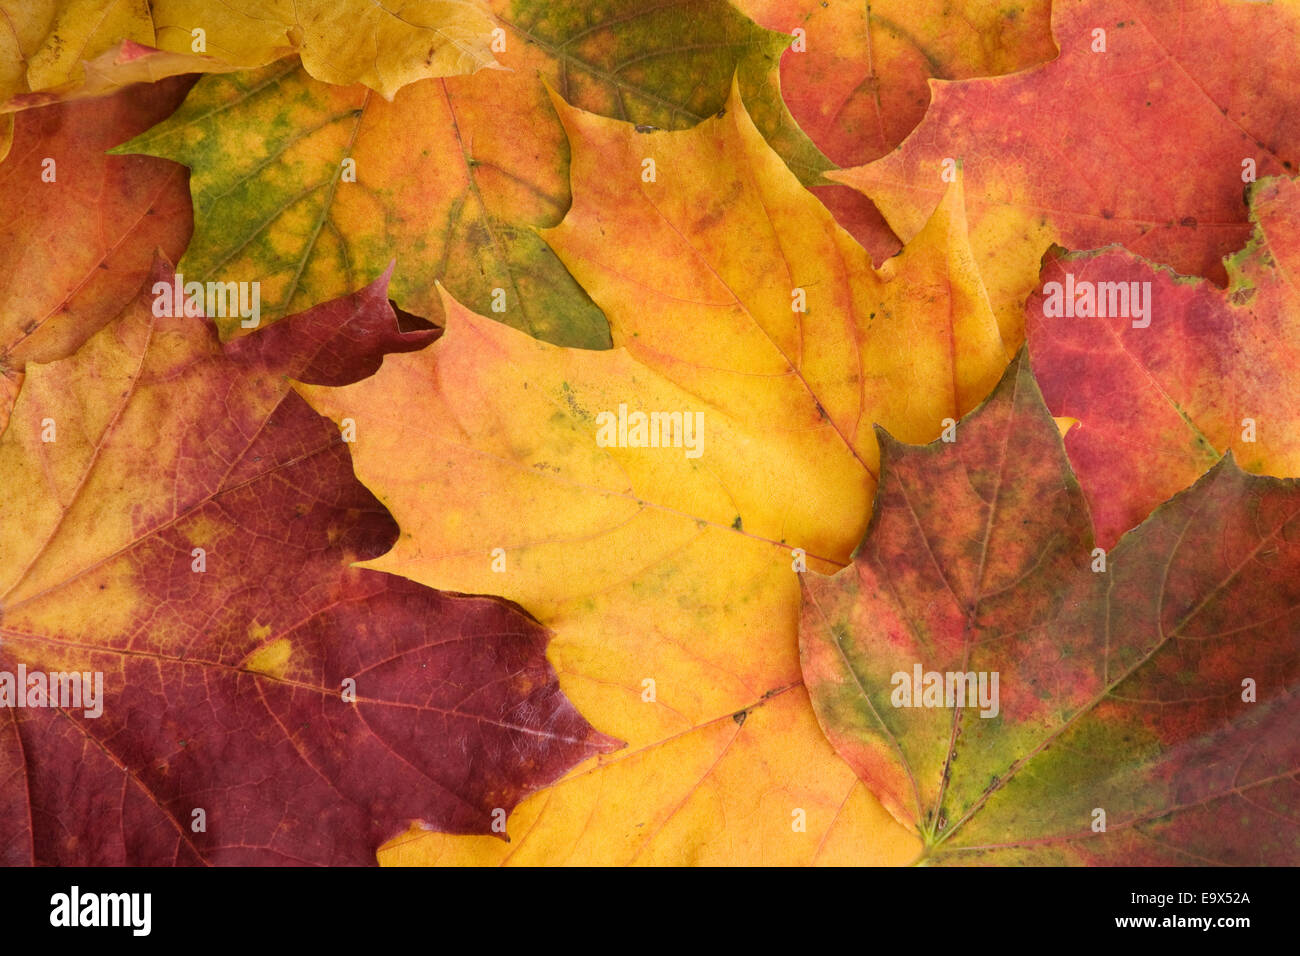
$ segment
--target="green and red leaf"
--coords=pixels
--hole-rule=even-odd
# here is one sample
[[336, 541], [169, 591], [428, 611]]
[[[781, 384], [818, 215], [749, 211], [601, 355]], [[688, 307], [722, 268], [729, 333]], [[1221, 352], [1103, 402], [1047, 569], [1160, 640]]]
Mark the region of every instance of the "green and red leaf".
[[[850, 566], [831, 577], [807, 576], [800, 634], [803, 673], [820, 722], [838, 750], [899, 820], [917, 829], [926, 845], [920, 859], [942, 863], [1055, 864], [1294, 863], [1300, 853], [1300, 824], [1292, 812], [1300, 765], [1300, 650], [1300, 482], [1247, 475], [1228, 457], [1105, 554], [1092, 548], [1089, 512], [1023, 354], [987, 402], [956, 427], [955, 439], [917, 448], [882, 439], [882, 471], [872, 523]], [[914, 695], [930, 683], [939, 696]]]

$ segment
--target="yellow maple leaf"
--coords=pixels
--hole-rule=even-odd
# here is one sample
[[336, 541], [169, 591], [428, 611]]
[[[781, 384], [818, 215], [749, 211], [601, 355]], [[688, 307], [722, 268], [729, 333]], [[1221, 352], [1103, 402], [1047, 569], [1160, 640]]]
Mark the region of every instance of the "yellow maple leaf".
[[[0, 36], [0, 114], [68, 98], [103, 95], [124, 86], [188, 72], [224, 72], [263, 65], [296, 52], [312, 77], [334, 84], [362, 83], [389, 99], [403, 86], [422, 78], [471, 72], [495, 63], [490, 47], [496, 25], [480, 0], [418, 0], [397, 10], [356, 0], [166, 0], [39, 0], [0, 7], [7, 28]], [[12, 134], [12, 117], [5, 117], [5, 130]], [[9, 142], [0, 140], [2, 159]]]
[[725, 110], [688, 131], [649, 133], [557, 103], [572, 146], [573, 208], [545, 237], [610, 320], [614, 351], [554, 347], [470, 312], [446, 295], [446, 334], [426, 351], [388, 357], [376, 376], [345, 388], [299, 387], [312, 405], [352, 431], [356, 473], [389, 507], [404, 532], [391, 552], [365, 564], [452, 591], [495, 593], [517, 601], [557, 633], [548, 651], [567, 695], [595, 727], [627, 742], [625, 750], [588, 762], [518, 807], [507, 825], [511, 839], [453, 837], [415, 829], [380, 851], [383, 863], [906, 863], [920, 844], [886, 814], [822, 736], [802, 685], [796, 639], [800, 567], [827, 572], [844, 565], [866, 528], [879, 460], [873, 422], [906, 441], [927, 441], [985, 397], [1008, 358], [967, 243], [959, 183], [913, 242], [880, 270], [763, 142], [734, 89]]

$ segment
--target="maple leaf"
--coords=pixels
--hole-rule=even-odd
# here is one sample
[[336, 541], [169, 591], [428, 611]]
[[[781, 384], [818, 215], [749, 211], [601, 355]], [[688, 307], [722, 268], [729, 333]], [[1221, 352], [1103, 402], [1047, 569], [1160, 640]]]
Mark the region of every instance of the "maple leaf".
[[84, 4], [26, 3], [0, 7], [6, 29], [0, 33], [0, 162], [8, 156], [14, 135], [16, 111], [60, 101], [107, 94], [133, 83], [211, 68], [222, 69], [223, 65], [206, 57], [162, 52], [149, 45], [152, 39], [147, 4]]
[[469, 72], [494, 63], [489, 46], [494, 23], [484, 7], [474, 0], [417, 0], [394, 12], [382, 5], [351, 0], [158, 0], [127, 2], [59, 0], [55, 2], [17, 4], [5, 10], [6, 34], [0, 40], [0, 104], [4, 110], [20, 109], [69, 96], [98, 95], [134, 82], [189, 72], [204, 72], [257, 67], [297, 52], [310, 75], [332, 84], [363, 83], [389, 99], [402, 86], [421, 78]]
[[1300, 857], [1294, 790], [1300, 759], [1296, 693], [1300, 670], [1300, 482], [1247, 475], [1228, 457], [1123, 539], [1108, 555], [1093, 550], [1088, 508], [1023, 354], [986, 403], [960, 423], [953, 441], [912, 448], [882, 436], [882, 472], [870, 528], [849, 566], [831, 577], [805, 576], [800, 635], [803, 674], [821, 725], [838, 750], [897, 818], [921, 833], [925, 861], [949, 863], [1294, 864]]
[[1185, 273], [1225, 281], [1221, 258], [1248, 239], [1249, 226], [1242, 198], [1243, 181], [1296, 169], [1300, 152], [1300, 7], [1294, 4], [1188, 3], [1183, 0], [1062, 0], [1053, 6], [1053, 30], [1062, 54], [1054, 62], [1010, 76], [933, 83], [933, 100], [923, 122], [893, 153], [869, 165], [827, 174], [870, 195], [901, 239], [916, 234], [943, 193], [944, 175], [960, 163], [965, 178], [972, 244], [1006, 339], [1015, 343], [1023, 336], [1023, 302], [1036, 285], [1042, 253], [1054, 242], [1071, 249], [1091, 249], [1114, 243]]
[[[0, 702], [0, 861], [11, 864], [373, 864], [376, 846], [417, 820], [456, 832], [486, 833], [521, 796], [613, 742], [594, 732], [563, 697], [543, 655], [548, 633], [522, 611], [497, 599], [442, 594], [396, 577], [350, 568], [349, 561], [383, 553], [398, 533], [391, 518], [353, 478], [346, 443], [289, 388], [286, 375], [339, 385], [374, 370], [385, 352], [420, 347], [437, 332], [398, 333], [383, 278], [363, 290], [224, 349], [205, 320], [153, 316], [151, 286], [71, 358], [31, 367], [0, 446]], [[32, 675], [75, 673], [95, 699], [37, 696]], [[169, 282], [172, 269], [160, 260], [150, 280]]]
[[184, 168], [149, 157], [107, 157], [103, 150], [153, 125], [176, 108], [193, 82], [186, 77], [122, 92], [94, 103], [68, 103], [23, 113], [17, 118], [15, 152], [0, 168], [0, 255], [6, 269], [0, 272], [0, 432], [4, 428], [27, 361], [48, 362], [70, 355], [91, 335], [118, 314], [149, 273], [156, 248], [171, 258], [181, 255], [193, 227]]
[[[186, 74], [233, 72], [243, 68], [207, 56], [166, 51], [123, 38], [97, 55], [78, 64], [75, 75], [52, 87], [17, 93], [0, 102], [0, 122], [12, 124], [15, 119], [13, 114], [36, 107], [110, 95], [135, 84], [160, 82], [168, 78]], [[22, 88], [25, 84], [25, 76], [21, 71], [25, 64], [10, 60], [7, 66], [20, 72], [5, 75], [6, 89]], [[7, 152], [7, 146], [0, 154], [1, 160]]]
[[782, 59], [781, 74], [784, 97], [795, 120], [824, 153], [838, 165], [858, 165], [880, 157], [896, 146], [921, 120], [931, 99], [928, 79], [953, 80], [1015, 72], [1055, 58], [1057, 51], [1050, 32], [1050, 0], [1025, 0], [1005, 5], [972, 0], [876, 0], [869, 4], [815, 0], [731, 0], [740, 9], [763, 26], [789, 34], [802, 30]]
[[[897, 145], [921, 119], [930, 100], [928, 77], [950, 79], [1011, 72], [1055, 57], [1049, 26], [1049, 2], [1040, 0], [1005, 7], [967, 1], [934, 0], [861, 4], [815, 0], [733, 0], [734, 4], [761, 25], [794, 36], [781, 61], [783, 96], [799, 126], [829, 158], [839, 165], [860, 164], [879, 157]], [[814, 185], [810, 189], [879, 263], [898, 252], [902, 245], [873, 203], [860, 193], [842, 184]]]
[[[1099, 544], [1108, 547], [1177, 490], [1189, 485], [1229, 448], [1245, 470], [1283, 476], [1300, 474], [1300, 421], [1289, 382], [1300, 358], [1300, 295], [1292, 278], [1300, 272], [1300, 182], [1272, 177], [1251, 188], [1251, 207], [1256, 232], [1248, 245], [1226, 261], [1230, 281], [1225, 291], [1204, 280], [1181, 277], [1122, 250], [1051, 255], [1044, 261], [1043, 285], [1026, 304], [1026, 323], [1035, 370], [1050, 409], [1079, 421], [1064, 444], [1090, 504]], [[1056, 281], [1059, 301], [1044, 312], [1044, 288]], [[1075, 314], [1084, 290], [1095, 297], [1088, 316]]]
[[[392, 294], [404, 309], [436, 320], [441, 306], [433, 285], [440, 280], [471, 306], [556, 345], [608, 348], [608, 325], [533, 228], [553, 225], [568, 205], [567, 144], [539, 76], [579, 106], [631, 120], [643, 128], [681, 128], [721, 109], [733, 72], [759, 113], [759, 125], [794, 169], [814, 179], [828, 164], [788, 117], [776, 83], [777, 56], [787, 39], [760, 29], [718, 0], [666, 5], [655, 0], [622, 0], [593, 10], [549, 2], [516, 9], [502, 0], [493, 5], [508, 35], [499, 61], [510, 70], [415, 84], [386, 104], [361, 87], [329, 87], [289, 63], [275, 63], [260, 72], [203, 80], [174, 117], [119, 149], [171, 158], [191, 166], [197, 231], [180, 270], [196, 280], [230, 277], [262, 281], [264, 322], [343, 293], [399, 253]], [[223, 337], [237, 333], [238, 322], [221, 324]]]
[[[392, 511], [403, 532], [393, 550], [364, 564], [456, 590], [495, 593], [517, 601], [557, 632], [548, 650], [568, 697], [597, 728], [628, 742], [628, 750], [587, 764], [521, 806], [510, 821], [511, 845], [413, 832], [387, 849], [384, 862], [857, 862], [907, 859], [916, 844], [889, 820], [819, 733], [800, 680], [796, 647], [799, 567], [840, 567], [862, 531], [877, 469], [873, 419], [924, 440], [981, 399], [1005, 367], [1005, 352], [966, 243], [957, 187], [919, 237], [880, 271], [764, 143], [734, 88], [724, 113], [686, 131], [650, 133], [556, 102], [571, 141], [574, 202], [562, 224], [544, 235], [609, 319], [615, 350], [560, 349], [446, 301], [446, 333], [428, 349], [389, 358], [375, 376], [342, 389], [301, 387], [316, 409], [356, 424], [355, 471]], [[678, 415], [677, 447], [611, 447], [599, 435], [618, 409]], [[654, 160], [655, 181], [643, 181], [644, 160]]]

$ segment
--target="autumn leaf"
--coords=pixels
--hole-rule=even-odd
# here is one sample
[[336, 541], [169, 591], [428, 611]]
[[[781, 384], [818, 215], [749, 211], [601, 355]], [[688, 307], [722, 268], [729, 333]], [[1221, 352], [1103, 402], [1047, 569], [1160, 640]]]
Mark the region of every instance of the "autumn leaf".
[[[233, 65], [221, 59], [195, 53], [189, 31], [164, 50], [159, 47], [148, 1], [102, 2], [95, 0], [54, 0], [50, 2], [6, 3], [4, 10], [5, 31], [0, 36], [0, 112], [7, 113], [63, 100], [104, 94], [143, 80], [211, 69], [228, 69]], [[261, 64], [292, 52], [282, 35], [276, 47], [265, 51]], [[155, 71], [152, 77], [141, 76], [143, 70]]]
[[828, 174], [869, 194], [904, 241], [917, 233], [943, 194], [945, 174], [963, 167], [972, 245], [1006, 340], [1017, 343], [1023, 333], [1023, 302], [1037, 284], [1041, 256], [1053, 242], [1072, 249], [1092, 249], [1115, 243], [1184, 274], [1227, 280], [1220, 259], [1246, 242], [1250, 229], [1242, 198], [1243, 182], [1297, 168], [1300, 150], [1300, 7], [1292, 3], [1189, 4], [1178, 0], [1060, 0], [1053, 7], [1053, 30], [1062, 54], [1050, 64], [1007, 76], [933, 84], [934, 99], [922, 123], [895, 152], [864, 167]]
[[0, 865], [1293, 864], [1300, 860], [1300, 421], [1292, 407], [1300, 258], [1300, 0], [870, 0], [409, 0], [43, 0], [0, 7], [0, 861]]
[[[383, 862], [564, 863], [884, 862], [908, 859], [916, 844], [889, 820], [819, 733], [800, 680], [796, 648], [799, 567], [840, 567], [863, 529], [876, 469], [875, 419], [923, 440], [979, 401], [999, 376], [1006, 355], [965, 242], [960, 193], [956, 188], [920, 237], [879, 272], [764, 142], [734, 90], [724, 112], [685, 132], [646, 132], [557, 103], [572, 147], [573, 207], [546, 239], [609, 318], [615, 350], [570, 350], [540, 342], [447, 300], [445, 334], [428, 349], [389, 358], [373, 377], [342, 389], [301, 388], [315, 408], [356, 425], [355, 469], [395, 516], [403, 533], [391, 552], [363, 564], [454, 590], [501, 594], [522, 604], [557, 633], [548, 651], [566, 694], [598, 729], [628, 742], [627, 750], [588, 763], [522, 805], [509, 822], [510, 844], [413, 832], [384, 852]], [[613, 416], [678, 415], [679, 431], [657, 434], [664, 448], [610, 443]], [[643, 160], [654, 160], [655, 179], [642, 180]]]
[[1093, 550], [1088, 508], [1023, 355], [987, 402], [958, 425], [953, 440], [912, 448], [882, 435], [882, 472], [871, 525], [850, 566], [830, 577], [805, 575], [800, 637], [803, 674], [820, 722], [837, 749], [898, 819], [921, 834], [925, 862], [967, 864], [1294, 864], [1300, 857], [1300, 828], [1292, 811], [1300, 754], [1296, 694], [1300, 668], [1300, 482], [1246, 475], [1229, 456], [1106, 553]]
[[404, 85], [422, 78], [474, 71], [494, 63], [489, 47], [494, 22], [477, 0], [416, 0], [395, 11], [378, 4], [349, 0], [132, 0], [123, 2], [60, 0], [6, 5], [7, 32], [0, 41], [0, 102], [5, 110], [20, 109], [68, 96], [98, 95], [134, 82], [179, 74], [258, 67], [296, 52], [311, 76], [335, 84], [361, 83], [389, 98]]
[[[667, 6], [654, 0], [623, 0], [594, 10], [549, 2], [519, 9], [502, 1], [494, 6], [507, 34], [499, 59], [509, 70], [414, 84], [386, 104], [361, 87], [339, 88], [319, 83], [291, 63], [276, 63], [259, 72], [203, 80], [174, 117], [119, 150], [167, 157], [191, 166], [197, 231], [180, 270], [198, 281], [227, 278], [262, 282], [264, 322], [341, 294], [398, 256], [392, 294], [405, 310], [438, 319], [437, 280], [475, 309], [547, 341], [572, 347], [608, 348], [608, 325], [533, 228], [555, 224], [568, 204], [567, 145], [539, 76], [578, 106], [631, 120], [644, 128], [682, 128], [722, 109], [733, 72], [759, 113], [759, 127], [793, 167], [812, 179], [828, 164], [795, 126], [781, 103], [776, 77], [777, 56], [787, 39], [761, 30], [719, 0], [699, 0]], [[223, 337], [238, 333], [238, 322], [220, 322]]]
[[[0, 447], [0, 726], [0, 856], [5, 864], [367, 864], [381, 842], [417, 821], [455, 832], [486, 833], [523, 795], [614, 742], [594, 732], [563, 697], [543, 656], [548, 633], [526, 614], [498, 599], [441, 594], [399, 578], [348, 566], [386, 550], [398, 532], [389, 515], [355, 480], [340, 434], [290, 391], [286, 376], [339, 385], [373, 371], [386, 352], [420, 347], [437, 332], [398, 333], [383, 278], [355, 295], [326, 305], [222, 350], [209, 322], [154, 315], [152, 284], [72, 358], [31, 367]], [[41, 696], [46, 674], [75, 674], [94, 699]], [[160, 260], [150, 281], [171, 281], [171, 268]]]
[[864, 195], [846, 186], [835, 184], [808, 187], [810, 191], [831, 211], [837, 222], [847, 232], [866, 250], [875, 264], [879, 265], [900, 251], [903, 245], [887, 224], [874, 204]]
[[203, 57], [172, 57], [152, 48], [147, 4], [41, 3], [6, 3], [1, 9], [6, 29], [0, 32], [0, 162], [9, 154], [14, 134], [14, 111], [78, 96], [103, 94], [146, 78], [139, 74], [153, 60], [162, 56], [173, 69], [159, 69], [156, 79], [198, 69]]
[[[344, 293], [396, 255], [398, 262], [391, 294], [406, 311], [435, 318], [440, 314], [433, 286], [439, 278], [473, 296], [487, 313], [499, 288], [503, 319], [536, 334], [587, 347], [608, 347], [608, 326], [527, 223], [559, 215], [562, 201], [531, 180], [562, 182], [564, 158], [542, 136], [544, 145], [527, 142], [530, 105], [486, 89], [519, 82], [519, 74], [496, 73], [463, 87], [459, 101], [451, 98], [454, 82], [431, 81], [407, 87], [389, 105], [361, 87], [334, 87], [314, 81], [297, 65], [282, 61], [261, 71], [201, 81], [175, 116], [114, 152], [142, 152], [189, 164], [197, 231], [178, 269], [194, 281], [259, 281], [262, 324]], [[493, 123], [518, 103], [513, 123], [474, 135], [472, 153], [456, 107], [477, 109]], [[223, 337], [241, 334], [239, 316], [216, 318]]]
[[246, 67], [262, 66], [272, 58], [267, 52], [288, 39], [309, 75], [327, 83], [345, 85], [359, 82], [389, 100], [404, 86], [425, 78], [470, 73], [496, 64], [489, 45], [496, 25], [482, 0], [413, 0], [394, 8], [362, 0], [237, 0], [150, 0], [160, 47], [189, 49], [194, 26], [207, 29], [209, 48], [220, 51], [222, 57]]
[[[891, 0], [869, 4], [819, 0], [733, 0], [734, 4], [761, 25], [793, 36], [780, 64], [783, 96], [798, 124], [828, 157], [841, 166], [865, 163], [893, 149], [919, 123], [930, 101], [928, 78], [953, 79], [1010, 72], [1052, 59], [1056, 54], [1049, 27], [1049, 2], [1036, 0], [1004, 7], [975, 2]], [[810, 188], [879, 264], [902, 247], [897, 237], [869, 199], [845, 185], [815, 185]]]
[[185, 73], [224, 73], [258, 67], [297, 53], [306, 72], [325, 82], [340, 84], [362, 83], [390, 100], [400, 87], [422, 78], [470, 72], [496, 64], [488, 47], [496, 26], [478, 0], [416, 0], [397, 11], [363, 0], [58, 0], [51, 2], [11, 4], [2, 9], [7, 30], [0, 37], [0, 161], [7, 155], [13, 135], [13, 112], [60, 101], [106, 95], [134, 83], [155, 81]]
[[1027, 302], [1026, 321], [1035, 370], [1049, 408], [1079, 422], [1064, 444], [1089, 502], [1099, 543], [1108, 547], [1172, 494], [1193, 482], [1229, 448], [1245, 470], [1279, 476], [1300, 475], [1300, 420], [1290, 383], [1300, 357], [1300, 295], [1292, 278], [1300, 272], [1300, 181], [1274, 178], [1252, 187], [1251, 203], [1256, 232], [1249, 245], [1226, 261], [1230, 279], [1226, 291], [1202, 279], [1184, 278], [1119, 249], [1087, 253], [1056, 253], [1045, 259], [1041, 288]]
[[1023, 0], [1003, 5], [971, 0], [875, 0], [869, 4], [832, 0], [731, 0], [757, 23], [796, 37], [781, 61], [783, 95], [796, 121], [825, 154], [839, 165], [858, 165], [876, 159], [894, 148], [921, 120], [930, 101], [929, 79], [954, 80], [1016, 72], [1055, 58], [1057, 50], [1051, 39], [1049, 0]]
[[0, 432], [5, 425], [27, 361], [48, 362], [70, 355], [91, 335], [118, 314], [148, 275], [156, 248], [169, 257], [180, 256], [189, 238], [192, 225], [185, 170], [175, 164], [147, 157], [107, 157], [103, 150], [153, 125], [176, 108], [194, 81], [177, 77], [154, 85], [133, 88], [96, 102], [62, 104], [19, 114], [14, 154], [0, 168], [0, 255], [6, 267], [0, 271]]
[[16, 119], [12, 114], [33, 108], [59, 103], [107, 96], [137, 83], [154, 83], [185, 74], [233, 72], [242, 68], [206, 56], [165, 51], [127, 39], [118, 42], [97, 55], [80, 63], [75, 78], [53, 87], [13, 95], [6, 101], [0, 102], [0, 121], [11, 123]]

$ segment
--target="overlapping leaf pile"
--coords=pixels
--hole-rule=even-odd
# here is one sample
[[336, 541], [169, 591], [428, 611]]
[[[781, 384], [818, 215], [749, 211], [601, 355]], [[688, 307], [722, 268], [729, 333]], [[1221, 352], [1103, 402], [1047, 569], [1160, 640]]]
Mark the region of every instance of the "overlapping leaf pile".
[[613, 0], [600, 5], [422, 0], [399, 11], [348, 2], [52, 4], [16, 8], [0, 46], [0, 223], [0, 860], [12, 864], [769, 864], [1300, 863], [1300, 296], [1300, 6], [1185, 0], [1047, 0], [1008, 4]]

